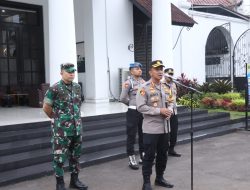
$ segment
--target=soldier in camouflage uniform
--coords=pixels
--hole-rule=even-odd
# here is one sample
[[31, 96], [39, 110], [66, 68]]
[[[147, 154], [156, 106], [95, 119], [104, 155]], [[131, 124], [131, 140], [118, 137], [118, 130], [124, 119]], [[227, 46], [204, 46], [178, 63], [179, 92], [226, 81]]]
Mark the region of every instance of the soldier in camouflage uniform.
[[[170, 144], [168, 154], [170, 156], [177, 157], [181, 157], [181, 154], [179, 154], [174, 150], [177, 141], [178, 129], [178, 125], [177, 106], [176, 100], [177, 94], [177, 89], [176, 85], [173, 81], [171, 77], [174, 75], [174, 69], [172, 68], [168, 68], [164, 70], [164, 73], [167, 74], [164, 78], [163, 83], [164, 84], [165, 84], [167, 88], [167, 92], [169, 99], [168, 98], [169, 103], [173, 105], [173, 114], [171, 115], [170, 122]], [[170, 77], [167, 77], [168, 74]]]
[[73, 188], [82, 190], [86, 190], [89, 188], [78, 180], [78, 175], [80, 168], [79, 161], [81, 153], [82, 136], [81, 135], [82, 126], [80, 110], [81, 104], [81, 86], [73, 81], [75, 77], [75, 70], [74, 65], [70, 63], [66, 63], [61, 65], [61, 73], [62, 79], [58, 82], [49, 88], [45, 95], [43, 109], [50, 119], [51, 117], [52, 129], [52, 136], [51, 143], [52, 141], [53, 161], [53, 166], [55, 173], [57, 181], [56, 190], [65, 190], [64, 180], [63, 178], [64, 174], [63, 165], [67, 158], [69, 159], [69, 167], [71, 174], [70, 187]]
[[125, 81], [123, 85], [122, 90], [120, 97], [120, 101], [126, 105], [128, 106], [128, 110], [126, 114], [126, 118], [127, 140], [127, 154], [129, 158], [129, 166], [130, 168], [135, 170], [139, 169], [139, 167], [136, 161], [135, 156], [134, 145], [136, 141], [136, 134], [138, 130], [139, 142], [139, 148], [140, 158], [139, 162], [141, 165], [142, 161], [144, 152], [143, 153], [142, 129], [142, 125], [143, 117], [141, 113], [137, 111], [136, 104], [136, 96], [138, 88], [145, 82], [141, 77], [142, 73], [141, 67], [143, 66], [140, 63], [136, 62], [135, 63], [131, 63], [129, 68], [131, 75], [129, 79]]

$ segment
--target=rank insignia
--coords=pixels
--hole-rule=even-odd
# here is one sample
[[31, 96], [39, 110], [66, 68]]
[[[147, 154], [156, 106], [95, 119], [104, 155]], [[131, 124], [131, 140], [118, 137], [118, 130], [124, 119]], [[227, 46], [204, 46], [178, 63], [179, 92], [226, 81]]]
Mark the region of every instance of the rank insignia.
[[155, 90], [153, 89], [149, 91], [152, 93], [150, 94], [154, 94], [155, 92]]
[[129, 86], [129, 84], [128, 83], [124, 83], [124, 88], [128, 88]]
[[144, 96], [145, 94], [145, 89], [143, 87], [140, 91], [140, 95]]

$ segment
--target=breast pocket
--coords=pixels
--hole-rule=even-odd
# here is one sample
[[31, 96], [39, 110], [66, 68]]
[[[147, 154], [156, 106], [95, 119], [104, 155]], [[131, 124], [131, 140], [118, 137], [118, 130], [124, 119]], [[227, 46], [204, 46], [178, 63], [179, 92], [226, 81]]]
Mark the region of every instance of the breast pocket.
[[159, 105], [159, 100], [160, 100], [159, 96], [151, 96], [150, 99], [151, 106], [156, 107], [160, 106]]
[[138, 89], [138, 87], [134, 87], [132, 90], [132, 95], [136, 96]]

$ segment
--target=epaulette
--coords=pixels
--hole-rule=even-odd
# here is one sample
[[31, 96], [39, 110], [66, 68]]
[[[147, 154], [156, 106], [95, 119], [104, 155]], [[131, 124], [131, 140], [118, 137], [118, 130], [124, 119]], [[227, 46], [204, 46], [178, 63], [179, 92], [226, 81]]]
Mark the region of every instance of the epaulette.
[[144, 86], [149, 86], [150, 85], [150, 81], [146, 81], [144, 84]]
[[57, 88], [60, 82], [57, 82], [50, 87], [52, 88]]

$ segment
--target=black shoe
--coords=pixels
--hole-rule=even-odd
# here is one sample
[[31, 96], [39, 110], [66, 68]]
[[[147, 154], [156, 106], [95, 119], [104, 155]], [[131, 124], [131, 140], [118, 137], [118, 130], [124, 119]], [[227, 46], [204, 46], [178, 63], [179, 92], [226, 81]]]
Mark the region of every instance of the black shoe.
[[129, 167], [134, 170], [138, 170], [139, 168], [139, 166], [136, 161], [135, 156], [136, 155], [133, 155], [129, 156]]
[[143, 190], [152, 190], [151, 184], [149, 183], [144, 183], [142, 189]]
[[71, 176], [70, 184], [70, 188], [72, 188], [82, 190], [87, 190], [88, 188], [88, 186], [87, 186], [81, 182], [78, 178], [78, 174], [76, 173], [72, 173]]
[[174, 150], [172, 150], [168, 152], [168, 155], [174, 157], [181, 157], [181, 154], [179, 154]]
[[63, 177], [56, 177], [57, 184], [56, 185], [56, 190], [66, 190], [64, 181]]
[[168, 182], [162, 177], [157, 177], [155, 180], [155, 185], [158, 186], [169, 188], [173, 188], [175, 186], [173, 185]]
[[66, 190], [65, 185], [66, 184], [56, 184], [56, 190]]

